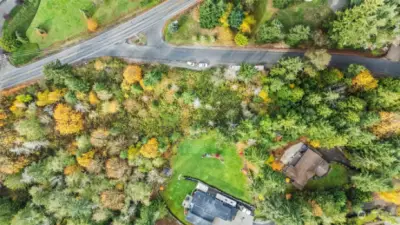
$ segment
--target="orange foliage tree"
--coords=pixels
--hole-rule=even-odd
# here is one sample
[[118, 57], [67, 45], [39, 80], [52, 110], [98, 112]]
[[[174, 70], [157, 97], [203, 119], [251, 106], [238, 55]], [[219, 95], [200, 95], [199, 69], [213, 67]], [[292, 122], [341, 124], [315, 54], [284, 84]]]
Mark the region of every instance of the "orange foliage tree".
[[98, 24], [96, 20], [92, 18], [87, 18], [87, 27], [90, 32], [95, 32], [97, 30], [98, 26]]
[[75, 112], [72, 108], [67, 105], [63, 104], [58, 104], [55, 109], [54, 112], [54, 118], [56, 121], [56, 130], [60, 132], [60, 134], [65, 135], [77, 133], [83, 129], [83, 117], [81, 113]]
[[381, 120], [380, 123], [373, 127], [373, 131], [375, 135], [379, 137], [388, 136], [394, 134], [400, 134], [400, 115], [399, 113], [391, 112], [380, 112], [380, 116]]
[[151, 138], [146, 144], [141, 147], [140, 152], [144, 157], [149, 158], [154, 158], [158, 156], [159, 155], [158, 148], [158, 142], [156, 138]]
[[142, 78], [142, 71], [140, 67], [136, 65], [130, 65], [125, 68], [123, 75], [125, 82], [129, 84], [133, 84], [140, 81]]
[[375, 88], [378, 86], [378, 82], [372, 75], [368, 70], [364, 70], [362, 71], [352, 79], [352, 85], [357, 89], [366, 90], [370, 90]]

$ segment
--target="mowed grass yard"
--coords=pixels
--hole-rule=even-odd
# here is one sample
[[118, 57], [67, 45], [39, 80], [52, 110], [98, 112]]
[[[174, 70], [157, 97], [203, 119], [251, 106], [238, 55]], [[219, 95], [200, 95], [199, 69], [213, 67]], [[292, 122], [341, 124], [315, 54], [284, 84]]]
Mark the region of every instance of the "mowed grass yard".
[[[187, 194], [189, 194], [194, 190], [196, 183], [184, 180], [182, 176], [189, 176], [197, 178], [226, 192], [238, 198], [249, 201], [249, 197], [247, 179], [240, 170], [243, 168], [243, 161], [238, 155], [234, 144], [227, 142], [218, 132], [213, 132], [196, 139], [186, 139], [178, 146], [176, 154], [172, 159], [171, 165], [174, 173], [165, 190], [162, 195], [171, 211], [182, 221], [184, 221], [184, 213], [181, 204]], [[204, 153], [220, 153], [224, 160], [224, 163], [217, 159], [211, 158], [201, 158]]]
[[[58, 0], [41, 0], [38, 10], [34, 18], [26, 32], [26, 35], [32, 43], [37, 43], [42, 50], [52, 45], [78, 36], [78, 35], [87, 33], [87, 25], [83, 14], [80, 10], [84, 10], [87, 14], [95, 19], [99, 23], [99, 27], [107, 25], [122, 17], [139, 12], [140, 11], [148, 8], [160, 2], [160, 0], [146, 1], [146, 4], [141, 4], [142, 0]], [[36, 27], [47, 31], [47, 36], [42, 38], [36, 31]]]
[[285, 9], [279, 10], [273, 18], [279, 19], [287, 30], [294, 26], [300, 24], [309, 26], [313, 29], [317, 29], [321, 27], [324, 21], [330, 21], [334, 16], [334, 12], [330, 8], [326, 0], [319, 0], [321, 1], [316, 0], [311, 2], [303, 2], [299, 4], [289, 7]]

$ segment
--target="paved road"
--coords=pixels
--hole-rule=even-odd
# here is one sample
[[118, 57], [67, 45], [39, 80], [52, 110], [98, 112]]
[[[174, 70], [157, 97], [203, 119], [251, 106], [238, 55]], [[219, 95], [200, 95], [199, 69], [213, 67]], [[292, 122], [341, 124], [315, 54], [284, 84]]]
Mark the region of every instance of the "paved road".
[[[269, 66], [277, 62], [281, 57], [290, 56], [302, 56], [302, 53], [292, 52], [276, 52], [258, 49], [236, 50], [224, 48], [196, 47], [177, 47], [171, 46], [163, 42], [161, 30], [164, 24], [168, 19], [190, 7], [196, 4], [196, 0], [169, 0], [145, 13], [104, 33], [100, 34], [96, 37], [51, 56], [26, 66], [19, 68], [12, 68], [2, 72], [0, 70], [0, 88], [8, 88], [27, 81], [40, 78], [42, 75], [42, 70], [43, 66], [54, 60], [59, 59], [64, 63], [75, 63], [87, 59], [103, 56], [110, 56], [121, 57], [144, 62], [157, 62], [164, 63], [175, 66], [187, 67], [186, 61], [191, 60], [209, 62], [212, 66], [221, 65], [237, 64], [243, 62], [262, 64]], [[343, 68], [352, 63], [363, 64], [376, 75], [388, 75], [400, 77], [400, 63], [391, 62], [385, 59], [377, 59], [355, 56], [333, 54], [330, 65]], [[135, 46], [124, 43], [126, 39], [140, 32], [144, 32], [148, 34], [149, 40], [149, 46]]]

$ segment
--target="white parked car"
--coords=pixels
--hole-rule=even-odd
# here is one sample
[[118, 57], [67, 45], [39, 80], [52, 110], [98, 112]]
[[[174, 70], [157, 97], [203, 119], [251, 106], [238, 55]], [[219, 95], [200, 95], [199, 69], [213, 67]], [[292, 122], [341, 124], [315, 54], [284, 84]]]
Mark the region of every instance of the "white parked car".
[[206, 68], [210, 65], [208, 63], [204, 62], [200, 62], [198, 65], [199, 68]]
[[192, 61], [187, 61], [187, 65], [192, 66], [192, 67], [196, 66], [196, 63]]

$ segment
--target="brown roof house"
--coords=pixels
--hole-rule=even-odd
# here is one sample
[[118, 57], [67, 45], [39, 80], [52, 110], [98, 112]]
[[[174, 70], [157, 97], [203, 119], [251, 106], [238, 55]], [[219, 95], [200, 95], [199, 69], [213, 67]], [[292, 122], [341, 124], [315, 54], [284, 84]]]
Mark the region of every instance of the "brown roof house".
[[294, 145], [293, 145], [286, 150], [280, 159], [281, 163], [285, 165], [283, 169], [284, 174], [291, 179], [292, 184], [297, 188], [301, 190], [306, 185], [308, 181], [315, 176], [322, 177], [328, 173], [330, 169], [329, 163], [323, 159], [319, 153], [314, 150], [310, 148], [305, 144], [300, 142]]

